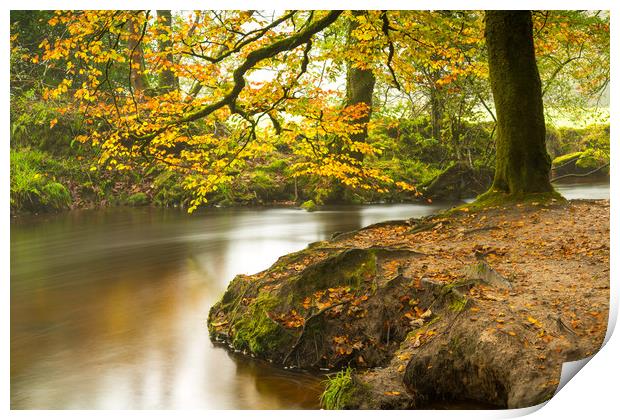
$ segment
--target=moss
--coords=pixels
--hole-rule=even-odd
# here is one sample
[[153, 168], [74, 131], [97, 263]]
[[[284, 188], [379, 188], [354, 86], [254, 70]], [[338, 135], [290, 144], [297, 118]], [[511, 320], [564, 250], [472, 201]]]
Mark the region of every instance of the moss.
[[284, 159], [275, 159], [266, 166], [264, 167], [265, 171], [271, 172], [274, 173], [283, 173], [288, 168], [289, 164], [290, 164], [288, 160]]
[[281, 348], [287, 348], [291, 337], [278, 323], [269, 317], [268, 312], [272, 311], [278, 304], [279, 300], [274, 296], [267, 293], [259, 293], [258, 297], [250, 304], [239, 320], [235, 322], [232, 343], [235, 348], [248, 350], [254, 354], [261, 354]]
[[190, 195], [188, 191], [183, 188], [180, 176], [171, 171], [163, 171], [157, 175], [153, 181], [153, 192], [152, 203], [158, 206], [166, 206], [183, 205], [188, 203], [190, 199]]
[[68, 208], [71, 203], [71, 196], [67, 188], [51, 174], [62, 173], [67, 170], [64, 162], [57, 161], [47, 153], [39, 151], [26, 149], [21, 151], [11, 150], [10, 155], [10, 201], [11, 211], [55, 211]]
[[308, 267], [297, 277], [291, 283], [291, 293], [301, 296], [307, 296], [315, 291], [333, 287], [344, 286], [348, 286], [355, 289], [359, 287], [364, 280], [372, 278], [376, 273], [376, 251], [365, 249], [350, 249]]
[[321, 396], [320, 402], [322, 407], [329, 410], [339, 410], [344, 409], [351, 400], [355, 392], [355, 386], [352, 377], [352, 370], [349, 366], [347, 369], [332, 375], [329, 375], [327, 380], [325, 382], [325, 390]]
[[513, 194], [534, 193], [545, 193], [554, 190], [549, 181], [551, 160], [546, 150], [545, 139], [545, 128], [541, 84], [536, 61], [532, 32], [532, 20], [530, 11], [486, 11], [485, 16], [485, 33], [488, 55], [489, 77], [497, 114], [496, 166], [493, 189]]
[[278, 185], [272, 174], [269, 173], [261, 169], [255, 169], [250, 178], [250, 190], [255, 191], [261, 195], [269, 195], [269, 191], [270, 192], [277, 190]]
[[134, 206], [143, 206], [147, 204], [148, 202], [148, 198], [146, 194], [142, 192], [138, 192], [133, 194], [128, 197], [127, 201], [129, 205]]
[[300, 205], [300, 208], [310, 212], [317, 210], [317, 206], [315, 202], [312, 200], [307, 200]]
[[535, 193], [508, 194], [498, 191], [490, 190], [477, 197], [475, 201], [471, 203], [467, 203], [453, 208], [441, 214], [444, 215], [449, 215], [461, 212], [476, 212], [490, 208], [520, 204], [532, 204], [537, 203], [543, 205], [548, 205], [557, 202], [565, 202], [566, 200], [561, 194], [554, 190], [549, 192]]
[[588, 172], [594, 170], [599, 167], [606, 164], [610, 161], [608, 153], [607, 155], [603, 150], [586, 149], [580, 156], [574, 165], [582, 172]]
[[43, 205], [54, 210], [58, 210], [66, 208], [70, 205], [71, 201], [71, 197], [69, 192], [66, 187], [61, 184], [57, 182], [49, 182], [41, 187], [41, 201]]
[[571, 153], [556, 157], [552, 162], [552, 166], [555, 167], [562, 165], [572, 160], [574, 160], [580, 157], [584, 153], [582, 152], [574, 152], [576, 153]]
[[455, 312], [461, 312], [466, 308], [469, 301], [467, 298], [463, 296], [456, 293], [451, 293], [451, 301], [448, 306], [450, 310], [451, 310]]

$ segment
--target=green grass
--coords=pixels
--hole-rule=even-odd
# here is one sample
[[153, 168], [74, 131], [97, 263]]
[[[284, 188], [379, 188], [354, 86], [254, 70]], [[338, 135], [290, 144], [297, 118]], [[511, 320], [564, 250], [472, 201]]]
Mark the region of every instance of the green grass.
[[345, 408], [353, 394], [354, 388], [352, 377], [353, 370], [348, 366], [347, 369], [332, 375], [329, 375], [327, 380], [325, 382], [325, 390], [321, 396], [321, 406], [326, 409], [333, 410], [340, 410]]
[[61, 171], [65, 169], [61, 163], [56, 161], [44, 152], [25, 149], [20, 151], [11, 150], [10, 155], [10, 202], [11, 210], [40, 211], [55, 211], [68, 208], [71, 203], [71, 196], [66, 187], [47, 174], [51, 172]]

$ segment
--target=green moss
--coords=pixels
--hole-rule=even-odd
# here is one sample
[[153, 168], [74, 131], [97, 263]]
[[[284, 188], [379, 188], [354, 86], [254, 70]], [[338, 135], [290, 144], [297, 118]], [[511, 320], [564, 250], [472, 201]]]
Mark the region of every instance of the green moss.
[[255, 171], [251, 174], [250, 179], [250, 189], [259, 193], [265, 194], [272, 190], [277, 189], [277, 184], [272, 174], [260, 169], [255, 169]]
[[463, 296], [456, 293], [451, 293], [451, 302], [449, 303], [449, 307], [451, 311], [458, 312], [462, 312], [466, 307], [468, 303], [469, 302], [467, 298]]
[[248, 350], [254, 354], [261, 354], [281, 348], [287, 348], [286, 343], [292, 338], [279, 324], [269, 317], [268, 312], [272, 311], [277, 305], [280, 300], [275, 297], [267, 293], [259, 293], [258, 297], [250, 304], [239, 320], [235, 321], [232, 344], [235, 348]]
[[365, 249], [350, 249], [314, 265], [308, 267], [300, 276], [295, 278], [291, 283], [291, 293], [301, 296], [306, 296], [318, 290], [323, 290], [331, 287], [348, 286], [354, 289], [360, 287], [363, 281], [367, 279], [373, 278], [376, 273], [376, 251]]
[[58, 210], [66, 208], [70, 205], [71, 201], [71, 197], [69, 192], [66, 187], [61, 184], [57, 182], [50, 182], [41, 187], [41, 199], [43, 205], [53, 209]]
[[453, 208], [442, 214], [448, 215], [460, 212], [475, 212], [490, 208], [520, 204], [532, 204], [537, 203], [543, 205], [547, 205], [556, 202], [565, 202], [566, 200], [561, 194], [554, 190], [549, 192], [539, 193], [507, 194], [498, 191], [490, 190], [477, 197], [475, 201], [471, 203], [467, 203]]
[[71, 195], [66, 187], [49, 174], [49, 172], [61, 172], [65, 170], [63, 163], [55, 160], [45, 152], [29, 150], [16, 151], [11, 149], [10, 158], [10, 203], [12, 211], [55, 211], [65, 209], [71, 204]]
[[134, 206], [143, 206], [147, 204], [148, 202], [148, 198], [146, 194], [142, 192], [138, 192], [133, 194], [128, 197], [127, 201], [129, 205]]
[[583, 153], [584, 152], [574, 152], [576, 153], [571, 153], [556, 157], [552, 162], [552, 166], [556, 167], [564, 164], [570, 161], [580, 157]]
[[331, 410], [340, 410], [345, 408], [354, 395], [355, 391], [355, 388], [352, 377], [352, 370], [349, 366], [347, 369], [332, 375], [329, 375], [327, 380], [325, 382], [325, 390], [321, 396], [321, 406], [326, 409]]
[[263, 168], [268, 172], [277, 173], [284, 173], [288, 167], [289, 165], [289, 161], [285, 159], [275, 159]]
[[171, 171], [163, 171], [157, 175], [153, 181], [153, 194], [152, 203], [158, 206], [166, 206], [183, 205], [188, 203], [190, 199], [190, 195], [189, 191], [184, 189], [182, 185], [182, 180], [180, 176]]
[[579, 158], [575, 164], [576, 168], [577, 168], [583, 172], [588, 172], [596, 169], [610, 161], [609, 155], [603, 150], [587, 149], [583, 152], [582, 152]]

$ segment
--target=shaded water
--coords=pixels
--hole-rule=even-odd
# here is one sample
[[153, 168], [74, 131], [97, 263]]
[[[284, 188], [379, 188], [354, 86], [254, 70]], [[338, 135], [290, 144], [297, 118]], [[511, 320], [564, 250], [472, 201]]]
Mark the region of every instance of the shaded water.
[[[260, 362], [235, 355], [211, 344], [205, 322], [209, 308], [222, 294], [228, 282], [238, 273], [253, 273], [268, 267], [280, 256], [303, 248], [310, 242], [329, 238], [334, 232], [352, 230], [379, 221], [423, 216], [441, 209], [446, 204], [408, 204], [339, 207], [312, 213], [291, 209], [213, 209], [191, 216], [180, 210], [129, 208], [75, 211], [58, 215], [23, 217], [11, 223], [11, 408], [16, 409], [164, 409], [185, 408], [240, 409], [317, 408], [322, 386], [316, 375], [281, 370]], [[579, 189], [580, 198], [588, 198], [587, 189]]]

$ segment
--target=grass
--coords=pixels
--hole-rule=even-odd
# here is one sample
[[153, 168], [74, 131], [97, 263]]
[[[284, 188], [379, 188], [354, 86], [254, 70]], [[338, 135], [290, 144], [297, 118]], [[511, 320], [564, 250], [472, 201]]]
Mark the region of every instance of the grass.
[[347, 367], [348, 368], [335, 374], [329, 375], [327, 380], [325, 382], [325, 390], [321, 396], [321, 406], [326, 409], [333, 410], [340, 410], [345, 408], [353, 393], [354, 387], [352, 377], [353, 368]]
[[54, 160], [44, 152], [25, 149], [20, 151], [11, 150], [10, 155], [10, 206], [12, 211], [19, 210], [36, 211], [40, 210], [49, 211], [56, 211], [68, 208], [71, 203], [71, 196], [66, 187], [48, 175], [48, 172], [61, 171], [65, 169], [61, 163]]

